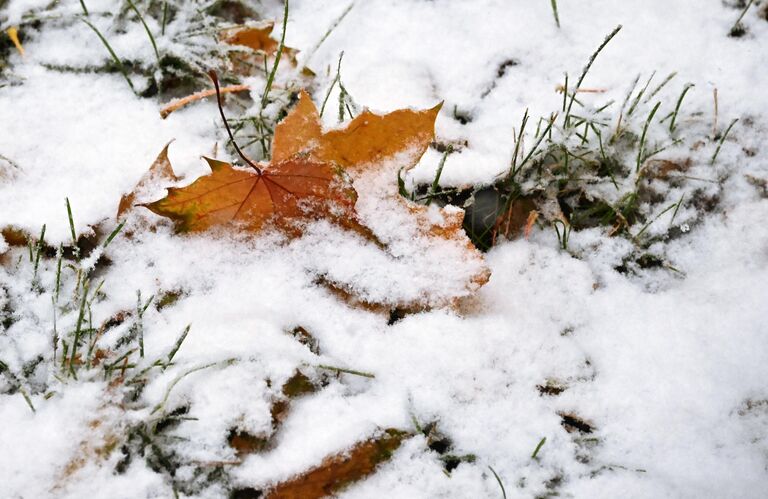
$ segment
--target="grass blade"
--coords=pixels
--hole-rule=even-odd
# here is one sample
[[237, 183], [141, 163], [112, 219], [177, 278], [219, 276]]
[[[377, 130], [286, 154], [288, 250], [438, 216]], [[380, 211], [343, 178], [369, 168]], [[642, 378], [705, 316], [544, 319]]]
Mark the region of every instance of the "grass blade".
[[605, 47], [615, 36], [622, 28], [622, 25], [618, 25], [603, 41], [597, 49], [591, 56], [583, 70], [581, 75], [574, 89], [566, 110], [564, 120], [564, 127], [568, 128], [569, 117], [573, 104], [576, 98], [576, 95], [592, 65], [599, 54]]
[[683, 100], [686, 94], [694, 85], [692, 84], [686, 84], [677, 101], [675, 109], [673, 113], [669, 128], [670, 132], [674, 132], [676, 119]]
[[180, 348], [182, 344], [186, 338], [191, 328], [191, 323], [185, 327], [185, 328], [181, 335], [176, 341], [171, 351], [169, 352], [167, 360], [163, 369], [167, 367], [172, 363], [173, 359]]
[[123, 221], [113, 230], [103, 244], [103, 247], [105, 250], [112, 241], [120, 232], [123, 228], [126, 222], [124, 221]]
[[551, 0], [551, 6], [556, 24], [558, 29], [561, 27], [558, 13], [557, 0]]
[[149, 38], [157, 59], [159, 64], [160, 58], [159, 53], [154, 37], [151, 32], [139, 10], [137, 9], [135, 5], [131, 0], [127, 0], [128, 4], [134, 11], [138, 17], [146, 32]]
[[280, 41], [273, 66], [267, 80], [261, 102], [261, 107], [260, 111], [263, 111], [267, 102], [269, 93], [271, 89], [279, 64], [285, 44], [285, 40], [286, 34], [289, 9], [289, 0], [285, 0], [282, 32]]
[[489, 470], [491, 471], [495, 478], [502, 492], [502, 498], [505, 499], [507, 498], [505, 489], [501, 479], [500, 478], [496, 471], [490, 466], [488, 466]]
[[714, 164], [722, 146], [732, 128], [738, 121], [738, 119], [734, 119], [727, 128], [718, 144], [717, 148], [710, 162], [711, 165], [715, 165]]
[[642, 163], [644, 159], [645, 145], [647, 131], [652, 120], [657, 111], [660, 106], [661, 102], [659, 100], [656, 104], [650, 113], [648, 118], [645, 124], [641, 135], [637, 158], [636, 167], [636, 172], [639, 172]]
[[126, 81], [131, 89], [135, 93], [136, 91], [132, 82], [129, 77], [126, 69], [119, 57], [116, 54], [106, 39], [98, 29], [91, 23], [88, 20], [81, 18], [81, 21], [87, 25], [94, 31], [108, 51], [113, 60]]
[[432, 198], [437, 195], [437, 191], [439, 187], [439, 181], [445, 164], [448, 156], [453, 152], [453, 148], [449, 145], [444, 154], [438, 166], [435, 177], [431, 186], [430, 193], [430, 197], [428, 197], [426, 204], [428, 206], [431, 204]]

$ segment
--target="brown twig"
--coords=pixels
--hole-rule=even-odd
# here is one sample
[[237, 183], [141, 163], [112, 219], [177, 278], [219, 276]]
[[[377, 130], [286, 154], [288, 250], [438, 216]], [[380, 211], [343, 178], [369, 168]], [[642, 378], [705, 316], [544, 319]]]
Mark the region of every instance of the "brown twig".
[[[207, 89], [183, 98], [175, 100], [165, 105], [160, 111], [160, 115], [164, 119], [173, 112], [191, 103], [217, 94], [215, 89]], [[246, 85], [234, 85], [220, 88], [220, 94], [232, 93], [250, 90], [250, 86]]]
[[[607, 90], [603, 88], [578, 88], [575, 93], [605, 93]], [[560, 84], [556, 86], [556, 93], [562, 93], [566, 90], [564, 85]]]

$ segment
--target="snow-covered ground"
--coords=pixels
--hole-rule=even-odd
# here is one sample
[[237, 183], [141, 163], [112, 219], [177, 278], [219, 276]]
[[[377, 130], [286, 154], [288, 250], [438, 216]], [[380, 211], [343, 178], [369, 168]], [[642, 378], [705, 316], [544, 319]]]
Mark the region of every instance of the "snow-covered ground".
[[[636, 76], [678, 74], [660, 94], [669, 113], [686, 82], [695, 85], [685, 97], [680, 128], [690, 144], [739, 117], [713, 165], [694, 164], [701, 182], [718, 183], [715, 207], [681, 207], [682, 234], [656, 244], [668, 267], [617, 272], [633, 244], [601, 227], [572, 232], [568, 251], [561, 249], [554, 228], [542, 223], [528, 237], [498, 244], [486, 254], [491, 280], [461, 306], [413, 313], [389, 325], [389, 315], [348, 304], [317, 281], [322, 269], [335, 265], [366, 266], [369, 247], [328, 224], [318, 223], [292, 242], [270, 233], [256, 238], [176, 234], [167, 222], [150, 231], [133, 218], [108, 247], [92, 283], [105, 282], [93, 307], [94, 324], [136, 307], [136, 296], [180, 295], [171, 305], [147, 308], [143, 318], [145, 358], [165, 356], [187, 324], [192, 328], [170, 367], [151, 379], [139, 403], [126, 404], [99, 374], [74, 380], [43, 366], [50, 361], [57, 259], [43, 258], [36, 276], [26, 250], [0, 240], [0, 359], [29, 395], [33, 413], [11, 377], [0, 374], [0, 497], [173, 497], [169, 477], [136, 457], [125, 463], [119, 438], [134, 423], [152, 420], [154, 406], [189, 408], [172, 432], [172, 448], [188, 466], [178, 469], [176, 480], [191, 480], [200, 463], [234, 462], [237, 456], [226, 440], [232, 427], [255, 435], [272, 433], [271, 403], [297, 368], [324, 387], [293, 402], [270, 447], [226, 468], [227, 478], [197, 488], [194, 497], [227, 497], [231, 488], [264, 488], [303, 472], [387, 427], [410, 431], [431, 422], [452, 442], [450, 454], [476, 456], [449, 472], [422, 434], [409, 439], [372, 476], [344, 488], [339, 498], [503, 497], [495, 472], [509, 497], [762, 498], [768, 490], [768, 101], [768, 2], [755, 2], [744, 17], [745, 36], [726, 36], [742, 9], [722, 0], [558, 1], [559, 29], [549, 2], [498, 0], [293, 0], [285, 40], [316, 74], [314, 101], [321, 104], [343, 50], [342, 82], [356, 102], [379, 112], [444, 104], [435, 128], [438, 140], [468, 145], [447, 158], [440, 183], [445, 186], [488, 185], [508, 169], [524, 109], [537, 119], [561, 108], [563, 96], [555, 91], [567, 72], [573, 82], [597, 46], [620, 23], [623, 27], [596, 60], [582, 87], [601, 90], [583, 99], [621, 102]], [[71, 202], [76, 233], [88, 233], [97, 226], [112, 230], [120, 197], [131, 190], [168, 140], [175, 173], [190, 180], [206, 172], [203, 160], [225, 138], [214, 102], [199, 102], [161, 119], [157, 99], [136, 97], [119, 73], [61, 72], [52, 65], [104, 63], [105, 48], [87, 25], [75, 21], [44, 29], [24, 44], [26, 55], [9, 57], [14, 84], [0, 86], [0, 229], [11, 226], [36, 235], [46, 223], [45, 241], [54, 248], [71, 241], [65, 198]], [[407, 285], [418, 270], [383, 257], [375, 269], [354, 274], [361, 288], [385, 291]], [[150, 60], [155, 56], [140, 23], [113, 42], [117, 54]], [[408, 179], [430, 184], [442, 154], [430, 148]], [[11, 0], [0, 13], [2, 28], [17, 24], [23, 11], [48, 2]], [[298, 326], [311, 333], [320, 347], [314, 352], [288, 333]], [[282, 4], [264, 1], [264, 16], [281, 22]], [[85, 1], [92, 13], [111, 9], [112, 1]], [[20, 373], [39, 355], [45, 360], [24, 379]], [[317, 366], [333, 366], [375, 375], [340, 374]], [[66, 294], [76, 287], [70, 271], [63, 269]], [[312, 50], [341, 15], [343, 19], [316, 50]], [[702, 144], [708, 159], [718, 142]], [[77, 13], [81, 3], [67, 0], [65, 7]], [[658, 224], [676, 224], [669, 212]], [[717, 88], [717, 124], [713, 95]]]

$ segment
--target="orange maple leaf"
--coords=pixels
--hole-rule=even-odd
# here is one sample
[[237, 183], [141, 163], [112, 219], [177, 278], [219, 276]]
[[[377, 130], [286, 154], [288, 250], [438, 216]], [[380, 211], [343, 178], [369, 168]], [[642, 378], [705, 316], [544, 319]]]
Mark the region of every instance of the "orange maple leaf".
[[339, 169], [328, 163], [322, 163], [298, 156], [250, 170], [235, 167], [225, 162], [204, 157], [212, 170], [211, 174], [199, 178], [188, 186], [180, 188], [169, 188], [167, 197], [146, 205], [153, 212], [177, 221], [181, 231], [202, 231], [217, 225], [236, 223], [248, 230], [259, 231], [267, 221], [272, 220], [284, 227], [289, 223], [303, 218], [324, 217], [334, 218], [351, 216], [355, 198], [354, 190], [345, 183], [343, 174]]
[[[477, 289], [488, 281], [490, 273], [483, 263], [483, 258], [462, 229], [464, 214], [460, 208], [427, 206], [408, 201], [400, 195], [396, 179], [399, 171], [413, 168], [434, 138], [434, 123], [442, 104], [426, 110], [399, 110], [383, 115], [378, 115], [366, 110], [342, 128], [323, 131], [318, 110], [307, 93], [303, 91], [296, 105], [276, 128], [273, 140], [273, 160], [302, 154], [319, 161], [330, 161], [344, 168], [353, 180], [353, 185], [358, 194], [358, 201], [355, 207], [359, 222], [368, 227], [378, 240], [388, 245], [421, 239], [423, 246], [434, 246], [444, 240], [463, 248], [463, 263], [477, 269], [470, 278], [467, 286], [469, 290]], [[416, 227], [401, 224], [397, 232], [387, 231], [379, 216], [380, 212], [387, 212], [391, 218], [412, 219]]]
[[270, 37], [274, 27], [274, 22], [270, 21], [253, 26], [241, 25], [225, 29], [220, 32], [220, 40], [229, 45], [244, 46], [256, 51], [261, 51], [270, 55], [276, 52], [280, 42]]
[[307, 153], [317, 160], [334, 162], [352, 174], [381, 166], [384, 160], [406, 153], [408, 158], [402, 158], [400, 162], [415, 164], [424, 153], [434, 137], [434, 123], [442, 104], [426, 110], [416, 111], [408, 109], [399, 110], [383, 115], [378, 115], [366, 110], [341, 129], [323, 131], [318, 110], [307, 93], [302, 91], [297, 104], [275, 130], [272, 156], [274, 160], [284, 159], [298, 153]]
[[[279, 49], [280, 43], [271, 36], [274, 26], [273, 20], [255, 25], [240, 25], [224, 29], [219, 34], [220, 41], [226, 44], [238, 47], [247, 47], [258, 54], [248, 54], [243, 52], [229, 54], [236, 73], [246, 75], [252, 73], [253, 67], [260, 67], [264, 61], [259, 57], [266, 56], [274, 56]], [[297, 50], [287, 46], [283, 46], [282, 54], [295, 66]]]
[[219, 81], [214, 71], [210, 75], [214, 83], [220, 114], [233, 145], [240, 156], [252, 169], [237, 168], [226, 162], [204, 157], [212, 170], [211, 174], [201, 177], [186, 187], [169, 188], [167, 197], [144, 206], [158, 214], [176, 220], [181, 231], [203, 231], [214, 226], [235, 223], [248, 230], [259, 231], [270, 219], [282, 228], [290, 230], [293, 223], [301, 219], [322, 217], [342, 220], [352, 218], [356, 194], [348, 182], [343, 170], [328, 162], [322, 162], [300, 155], [267, 164], [255, 164], [243, 154], [234, 139], [221, 106]]
[[168, 156], [168, 151], [171, 141], [163, 149], [145, 174], [141, 178], [131, 192], [122, 196], [117, 211], [117, 218], [119, 219], [131, 209], [148, 191], [160, 181], [176, 181], [180, 180], [176, 176], [171, 166]]
[[[169, 196], [146, 206], [156, 213], [178, 221], [181, 230], [197, 231], [233, 222], [250, 231], [261, 230], [269, 219], [282, 229], [296, 229], [295, 219], [326, 218], [373, 241], [393, 259], [424, 266], [424, 259], [417, 256], [435, 251], [436, 257], [448, 259], [452, 268], [450, 279], [445, 276], [444, 264], [428, 265], [418, 271], [418, 290], [398, 297], [367, 294], [356, 282], [348, 282], [329, 273], [324, 278], [329, 285], [346, 292], [368, 296], [362, 301], [416, 309], [450, 304], [462, 296], [467, 296], [487, 282], [490, 274], [479, 251], [471, 243], [462, 228], [464, 212], [456, 207], [425, 206], [407, 200], [399, 194], [397, 178], [399, 170], [413, 168], [434, 138], [434, 123], [441, 105], [425, 110], [399, 110], [381, 116], [366, 110], [341, 129], [323, 130], [317, 109], [307, 94], [302, 92], [299, 102], [276, 128], [273, 143], [273, 155], [271, 164], [255, 164], [246, 158], [233, 139], [233, 146], [253, 170], [241, 169], [220, 161], [207, 159], [213, 172], [186, 187], [169, 189]], [[227, 132], [232, 136], [220, 105], [219, 107]], [[435, 292], [424, 283], [435, 281]], [[219, 81], [212, 75], [217, 90]]]

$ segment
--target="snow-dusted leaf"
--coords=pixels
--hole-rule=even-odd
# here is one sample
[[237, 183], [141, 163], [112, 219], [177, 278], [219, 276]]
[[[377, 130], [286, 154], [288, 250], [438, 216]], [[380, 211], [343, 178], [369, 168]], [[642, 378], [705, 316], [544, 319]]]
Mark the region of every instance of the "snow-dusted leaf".
[[355, 195], [354, 191], [346, 182], [342, 172], [330, 164], [318, 162], [299, 156], [287, 160], [265, 165], [260, 170], [248, 170], [234, 167], [226, 162], [205, 158], [212, 170], [211, 174], [201, 177], [188, 186], [180, 188], [169, 188], [167, 197], [146, 205], [153, 212], [177, 221], [181, 231], [202, 231], [218, 225], [235, 224], [246, 230], [258, 231], [264, 227], [265, 222], [272, 220], [279, 226], [286, 227], [288, 223], [304, 218], [351, 216]]
[[141, 203], [143, 197], [161, 182], [174, 182], [179, 180], [172, 168], [168, 155], [169, 142], [163, 149], [145, 174], [141, 178], [137, 184], [131, 192], [122, 196], [117, 211], [117, 218], [119, 219], [133, 207], [137, 201]]
[[345, 486], [362, 479], [373, 473], [378, 465], [389, 460], [405, 439], [411, 436], [409, 433], [388, 428], [382, 435], [359, 443], [345, 452], [326, 458], [321, 465], [287, 481], [278, 484], [266, 492], [265, 499], [317, 499], [330, 496]]
[[[361, 296], [364, 302], [381, 303], [408, 308], [416, 308], [446, 305], [458, 298], [472, 293], [488, 281], [490, 274], [479, 251], [471, 243], [462, 228], [464, 212], [456, 207], [425, 206], [407, 200], [399, 194], [397, 179], [399, 170], [413, 168], [434, 138], [434, 123], [441, 106], [419, 111], [406, 109], [379, 116], [367, 110], [342, 128], [324, 131], [317, 109], [309, 96], [302, 92], [298, 103], [276, 128], [273, 144], [273, 158], [280, 159], [299, 153], [321, 161], [329, 161], [345, 168], [352, 178], [358, 198], [355, 208], [358, 219], [386, 248], [389, 255], [403, 262], [411, 261], [413, 274], [422, 285], [413, 287], [413, 292], [395, 296], [391, 293], [387, 296], [361, 284], [347, 270], [327, 268], [323, 279], [339, 288]], [[431, 255], [428, 261], [421, 257]]]

